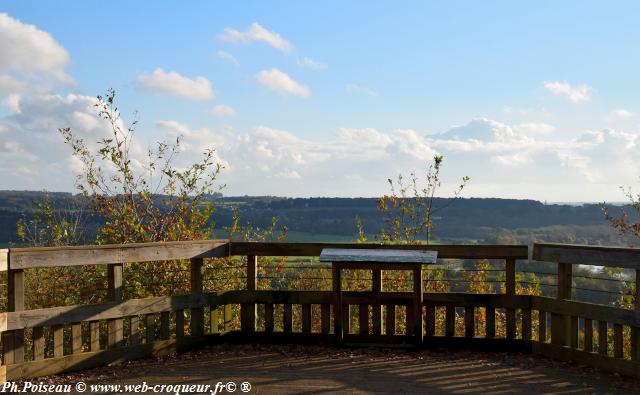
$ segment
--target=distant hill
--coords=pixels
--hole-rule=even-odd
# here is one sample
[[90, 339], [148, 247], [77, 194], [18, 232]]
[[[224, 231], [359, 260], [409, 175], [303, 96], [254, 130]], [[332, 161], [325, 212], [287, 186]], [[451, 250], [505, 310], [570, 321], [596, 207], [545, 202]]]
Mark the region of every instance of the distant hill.
[[[455, 201], [435, 214], [435, 237], [445, 242], [522, 242], [534, 240], [565, 242], [582, 242], [611, 244], [617, 241], [616, 236], [610, 231], [598, 204], [571, 205], [567, 204], [546, 204], [533, 200], [524, 200], [489, 198], [463, 198]], [[218, 195], [209, 197], [215, 201], [218, 208], [212, 219], [218, 228], [231, 223], [233, 207], [238, 208], [243, 223], [249, 222], [255, 226], [266, 227], [270, 225], [272, 216], [277, 216], [279, 225], [286, 225], [293, 234], [336, 236], [336, 240], [356, 236], [355, 216], [360, 217], [368, 234], [377, 234], [384, 223], [377, 209], [377, 201], [373, 198], [295, 198], [273, 197], [222, 197]], [[0, 246], [18, 242], [15, 235], [16, 221], [24, 215], [28, 216], [44, 198], [45, 193], [36, 191], [0, 191]], [[49, 193], [55, 210], [87, 209], [81, 196], [68, 193]], [[88, 232], [95, 232], [102, 220], [93, 216], [89, 221]], [[435, 198], [433, 206], [437, 208], [449, 203], [448, 199]], [[92, 240], [95, 235], [89, 234], [86, 239]], [[615, 206], [614, 212], [620, 208]]]

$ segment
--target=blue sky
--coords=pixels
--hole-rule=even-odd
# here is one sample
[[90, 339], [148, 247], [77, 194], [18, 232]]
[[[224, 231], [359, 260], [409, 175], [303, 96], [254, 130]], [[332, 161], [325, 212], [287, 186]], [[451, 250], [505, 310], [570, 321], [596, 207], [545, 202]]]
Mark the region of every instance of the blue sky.
[[89, 141], [96, 141], [105, 130], [91, 122], [91, 98], [112, 87], [117, 90], [124, 115], [139, 109], [141, 120], [136, 139], [140, 153], [147, 144], [181, 134], [185, 137], [184, 165], [206, 147], [214, 147], [227, 168], [221, 177], [228, 194], [307, 196], [376, 196], [387, 191], [386, 179], [399, 173], [422, 172], [433, 154], [445, 155], [443, 196], [466, 174], [472, 179], [465, 196], [530, 198], [553, 201], [623, 200], [619, 186], [637, 184], [640, 70], [640, 31], [634, 18], [640, 7], [636, 2], [332, 2], [78, 2], [4, 1], [0, 6], [0, 160], [1, 189], [73, 190], [73, 174], [79, 170], [55, 129], [69, 125]]

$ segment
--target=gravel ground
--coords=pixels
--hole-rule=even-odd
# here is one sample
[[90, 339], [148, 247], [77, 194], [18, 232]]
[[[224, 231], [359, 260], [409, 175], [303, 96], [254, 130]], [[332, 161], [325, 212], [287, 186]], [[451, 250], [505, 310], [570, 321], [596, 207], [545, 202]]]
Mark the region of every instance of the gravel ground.
[[[217, 382], [236, 384], [235, 394], [245, 393], [246, 387], [240, 388], [242, 382], [251, 383], [250, 394], [508, 394], [640, 394], [640, 381], [626, 378], [585, 367], [527, 354], [518, 354], [439, 350], [413, 351], [395, 349], [347, 348], [289, 345], [232, 345], [222, 344], [175, 356], [142, 360], [70, 374], [45, 377], [32, 381], [55, 384], [75, 384], [81, 381], [90, 384], [192, 384], [210, 384], [211, 390], [198, 392], [211, 394]], [[112, 389], [101, 393], [128, 393]], [[218, 394], [231, 392], [218, 389]], [[91, 393], [89, 386], [84, 393]]]

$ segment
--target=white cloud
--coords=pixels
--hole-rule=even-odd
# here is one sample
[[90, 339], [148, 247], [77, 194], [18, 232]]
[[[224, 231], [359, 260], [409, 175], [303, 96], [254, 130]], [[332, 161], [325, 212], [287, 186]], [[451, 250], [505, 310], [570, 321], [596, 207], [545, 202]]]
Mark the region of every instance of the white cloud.
[[232, 116], [235, 115], [235, 111], [232, 107], [225, 105], [216, 105], [209, 111], [212, 115], [220, 117]]
[[587, 85], [582, 84], [578, 86], [572, 87], [569, 83], [565, 82], [553, 81], [544, 81], [544, 87], [555, 95], [564, 96], [573, 102], [590, 101], [592, 88]]
[[293, 45], [277, 33], [268, 30], [257, 23], [253, 23], [247, 31], [243, 32], [230, 28], [225, 28], [223, 33], [219, 35], [219, 38], [225, 41], [235, 43], [249, 43], [257, 41], [261, 41], [266, 43], [271, 46], [284, 52], [289, 52], [293, 50]]
[[373, 97], [377, 97], [378, 93], [370, 88], [362, 86], [355, 84], [347, 84], [345, 87], [346, 91], [350, 93], [364, 94]]
[[27, 75], [39, 74], [48, 76], [60, 82], [69, 84], [74, 81], [63, 71], [69, 61], [69, 54], [49, 33], [39, 30], [36, 26], [24, 23], [4, 13], [0, 13], [0, 69], [7, 69]]
[[327, 64], [320, 62], [314, 60], [308, 57], [305, 57], [301, 59], [298, 59], [298, 65], [300, 66], [309, 68], [315, 70], [320, 70], [328, 68]]
[[610, 111], [605, 119], [609, 121], [623, 120], [627, 120], [633, 118], [634, 114], [631, 112], [625, 109], [621, 108], [617, 109], [613, 109]]
[[552, 125], [544, 123], [536, 123], [530, 122], [532, 123], [528, 123], [516, 124], [512, 126], [513, 129], [516, 133], [527, 136], [528, 135], [548, 135], [555, 131], [556, 128]]
[[230, 62], [236, 65], [239, 65], [239, 61], [231, 54], [225, 51], [219, 50], [217, 53], [217, 54], [219, 58]]
[[142, 75], [138, 76], [137, 83], [140, 87], [150, 90], [184, 98], [195, 101], [205, 101], [213, 99], [214, 96], [211, 84], [206, 78], [199, 76], [193, 79], [183, 76], [175, 71], [167, 72], [160, 68], [158, 68], [150, 74]]
[[310, 89], [305, 85], [298, 83], [285, 73], [273, 67], [271, 70], [261, 70], [256, 76], [257, 81], [268, 89], [274, 91], [285, 94], [289, 94], [302, 97], [309, 97], [311, 94]]

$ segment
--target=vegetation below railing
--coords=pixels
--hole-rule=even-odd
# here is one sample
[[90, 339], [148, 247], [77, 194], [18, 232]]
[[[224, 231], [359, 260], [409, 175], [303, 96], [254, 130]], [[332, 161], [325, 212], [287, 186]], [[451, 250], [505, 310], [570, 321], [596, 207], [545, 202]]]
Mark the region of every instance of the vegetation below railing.
[[[423, 301], [424, 345], [481, 347], [531, 351], [557, 358], [582, 362], [627, 375], [638, 376], [640, 310], [635, 303], [632, 310], [571, 300], [572, 274], [579, 264], [618, 267], [639, 272], [640, 250], [575, 246], [536, 245], [532, 256], [541, 262], [529, 262], [527, 246], [433, 246], [295, 243], [253, 243], [213, 240], [205, 241], [74, 247], [12, 249], [0, 257], [0, 268], [8, 269], [9, 312], [0, 315], [5, 379], [31, 377], [106, 364], [115, 361], [173, 352], [217, 339], [269, 341], [334, 342], [334, 306], [336, 302], [330, 268], [313, 260], [326, 247], [416, 249], [438, 250], [439, 265], [423, 268]], [[345, 342], [410, 343], [413, 317], [412, 280], [410, 273], [345, 271], [343, 288]], [[38, 272], [73, 271], [80, 279], [88, 273], [95, 287], [86, 290], [81, 284], [67, 292], [63, 306], [53, 306], [43, 289], [24, 288], [25, 277]], [[518, 285], [518, 269], [537, 265], [557, 266], [556, 296], [539, 296], [539, 287]], [[40, 278], [40, 284], [46, 291], [56, 287], [55, 277]], [[462, 266], [462, 260], [479, 260], [473, 268]], [[133, 266], [149, 275], [129, 276]], [[375, 291], [374, 281], [380, 281], [380, 291]], [[450, 280], [465, 279], [466, 285]], [[446, 276], [449, 269], [458, 277]]]

